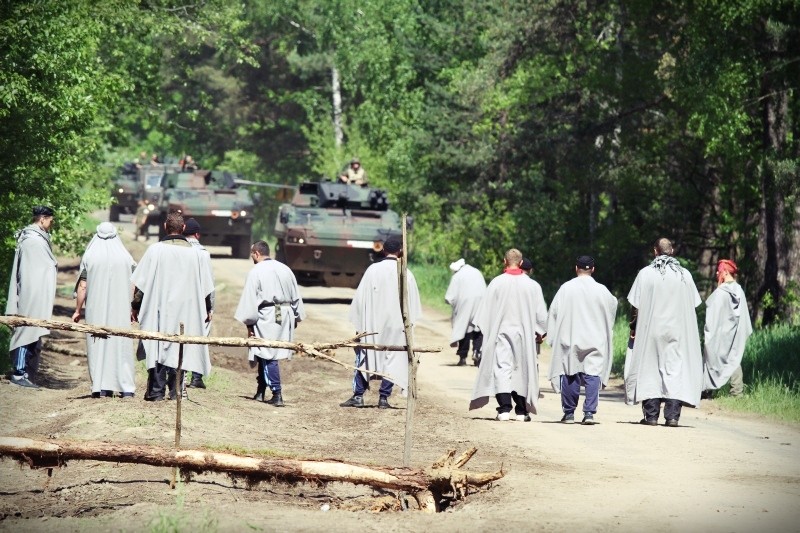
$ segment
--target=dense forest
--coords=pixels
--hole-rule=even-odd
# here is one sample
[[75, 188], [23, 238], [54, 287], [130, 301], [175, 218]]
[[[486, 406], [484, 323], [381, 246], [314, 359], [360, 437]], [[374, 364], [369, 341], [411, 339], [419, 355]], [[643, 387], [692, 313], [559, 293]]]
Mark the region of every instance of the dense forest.
[[[4, 296], [14, 248], [14, 232], [27, 223], [32, 205], [47, 203], [58, 211], [54, 239], [63, 251], [78, 250], [85, 241], [83, 216], [110, 203], [108, 180], [113, 167], [143, 151], [193, 156], [206, 168], [229, 168], [258, 181], [292, 184], [311, 177], [332, 176], [352, 157], [359, 156], [373, 184], [389, 191], [394, 208], [414, 216], [413, 261], [444, 266], [462, 256], [491, 276], [498, 272], [502, 251], [514, 245], [530, 257], [548, 298], [571, 274], [575, 256], [587, 253], [597, 258], [597, 278], [623, 297], [657, 237], [669, 236], [702, 290], [710, 288], [717, 258], [735, 259], [757, 323], [800, 322], [800, 130], [800, 3], [796, 0], [527, 1], [433, 0], [292, 0], [280, 1], [63, 0], [7, 1], [0, 4], [0, 277]], [[264, 199], [260, 227], [267, 229], [276, 206]]]

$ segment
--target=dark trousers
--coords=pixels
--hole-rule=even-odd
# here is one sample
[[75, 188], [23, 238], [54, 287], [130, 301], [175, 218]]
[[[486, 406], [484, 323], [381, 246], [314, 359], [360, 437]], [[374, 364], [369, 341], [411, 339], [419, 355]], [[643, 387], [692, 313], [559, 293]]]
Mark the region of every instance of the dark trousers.
[[[364, 378], [363, 374], [355, 370], [353, 382], [353, 387], [354, 395], [362, 396], [369, 387], [368, 380]], [[380, 385], [379, 391], [379, 395], [388, 398], [391, 394], [393, 387], [393, 382], [383, 378]], [[356, 349], [355, 367], [361, 367], [364, 363], [364, 358], [366, 357], [366, 353], [364, 350]]]
[[41, 349], [41, 339], [27, 345], [19, 346], [10, 352], [11, 363], [14, 367], [14, 374], [20, 376], [27, 375], [31, 381], [35, 380], [38, 372]]
[[642, 408], [645, 419], [650, 420], [658, 420], [662, 401], [664, 404], [664, 418], [667, 420], [679, 420], [682, 406], [681, 402], [678, 400], [663, 398], [653, 398], [642, 401]]
[[601, 385], [601, 380], [599, 376], [593, 376], [582, 373], [572, 375], [560, 375], [562, 409], [565, 414], [573, 414], [576, 408], [577, 408], [581, 386], [585, 386], [585, 395], [583, 408], [583, 412], [589, 414], [596, 414], [599, 401], [599, 392]]
[[528, 414], [525, 397], [521, 396], [515, 390], [510, 393], [501, 393], [496, 395], [498, 406], [496, 409], [498, 413], [509, 413], [512, 408], [512, 401], [513, 399], [515, 415], [524, 415]]
[[257, 379], [259, 391], [264, 391], [268, 387], [273, 392], [281, 392], [281, 380], [278, 360], [266, 360], [256, 356], [256, 358], [258, 365], [258, 372]]
[[466, 357], [469, 352], [470, 342], [472, 342], [473, 353], [480, 353], [482, 348], [483, 336], [482, 332], [478, 331], [474, 331], [466, 333], [464, 338], [459, 341], [456, 354], [460, 357]]
[[[170, 393], [170, 399], [176, 398], [176, 381], [177, 373], [176, 369], [157, 363], [155, 367], [148, 370], [147, 390], [145, 394], [145, 400], [155, 400], [164, 398], [168, 387]], [[181, 385], [183, 385], [185, 371], [181, 371]]]

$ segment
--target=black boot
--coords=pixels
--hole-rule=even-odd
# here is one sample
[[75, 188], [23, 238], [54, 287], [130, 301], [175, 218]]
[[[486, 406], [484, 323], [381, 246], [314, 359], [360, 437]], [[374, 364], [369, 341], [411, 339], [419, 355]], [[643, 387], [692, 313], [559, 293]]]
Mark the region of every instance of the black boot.
[[466, 355], [461, 355], [459, 361], [457, 364], [457, 366], [466, 366]]
[[253, 397], [252, 399], [254, 400], [263, 402], [265, 394], [266, 386], [262, 387], [263, 386], [259, 386], [256, 393]]
[[386, 396], [380, 396], [379, 399], [378, 408], [381, 409], [390, 409], [391, 407]]
[[193, 376], [192, 381], [191, 379], [190, 383], [186, 386], [192, 388], [206, 389], [206, 386], [203, 381], [202, 375], [196, 375], [198, 376]]
[[472, 357], [474, 367], [475, 366], [479, 366], [481, 361], [482, 352], [480, 351], [474, 351]]
[[276, 407], [282, 407], [285, 405], [282, 396], [281, 391], [274, 391], [271, 399], [264, 402]]

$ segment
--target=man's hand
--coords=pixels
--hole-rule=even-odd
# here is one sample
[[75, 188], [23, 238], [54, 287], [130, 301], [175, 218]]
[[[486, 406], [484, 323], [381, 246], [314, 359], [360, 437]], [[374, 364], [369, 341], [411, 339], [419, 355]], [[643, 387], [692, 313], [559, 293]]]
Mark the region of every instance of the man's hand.
[[212, 312], [208, 312], [205, 321], [206, 323], [210, 323], [212, 319]]
[[73, 322], [78, 323], [80, 320], [80, 310], [78, 309], [76, 309], [72, 316], [72, 318]]
[[541, 335], [537, 333], [535, 335], [535, 340], [536, 344], [542, 344], [546, 335], [546, 333]]
[[256, 335], [252, 326], [249, 326], [247, 327], [248, 337], [253, 337]]
[[132, 309], [131, 310], [130, 316], [131, 318], [131, 322], [138, 322], [138, 310]]

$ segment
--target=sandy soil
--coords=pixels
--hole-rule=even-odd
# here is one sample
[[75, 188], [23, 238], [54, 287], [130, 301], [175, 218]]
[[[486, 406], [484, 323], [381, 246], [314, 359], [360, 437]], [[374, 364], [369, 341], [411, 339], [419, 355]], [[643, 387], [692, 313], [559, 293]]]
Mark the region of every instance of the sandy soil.
[[[479, 448], [469, 467], [476, 470], [507, 469], [508, 475], [487, 490], [471, 494], [435, 516], [414, 512], [368, 512], [394, 497], [366, 488], [340, 484], [294, 486], [264, 482], [252, 488], [222, 475], [204, 474], [170, 491], [169, 469], [95, 462], [74, 462], [52, 475], [23, 468], [8, 460], [0, 462], [0, 529], [21, 531], [105, 531], [176, 530], [265, 531], [369, 530], [392, 531], [475, 531], [503, 525], [517, 530], [676, 531], [800, 531], [800, 432], [797, 427], [724, 412], [710, 402], [684, 411], [679, 428], [640, 426], [641, 410], [624, 404], [618, 379], [602, 393], [598, 426], [560, 425], [560, 399], [545, 385], [540, 414], [530, 423], [495, 421], [492, 406], [471, 413], [467, 408], [476, 368], [455, 366], [456, 356], [448, 345], [449, 317], [428, 309], [415, 334], [418, 344], [444, 347], [442, 353], [423, 356], [419, 374], [420, 391], [414, 430], [413, 466], [426, 467], [447, 449]], [[256, 381], [243, 350], [211, 348], [215, 369], [205, 390], [192, 390], [183, 410], [182, 446], [260, 450], [312, 457], [335, 457], [356, 462], [401, 465], [406, 402], [395, 394], [391, 400], [396, 409], [342, 409], [337, 404], [350, 396], [351, 373], [336, 365], [299, 357], [282, 365], [286, 408], [274, 408], [251, 400]], [[139, 368], [136, 399], [90, 399], [86, 358], [44, 353], [41, 373], [46, 389], [28, 391], [0, 381], [4, 435], [169, 445], [173, 442], [175, 402], [145, 403], [141, 398], [145, 380], [144, 368]], [[299, 340], [341, 340], [353, 334], [346, 319], [351, 289], [302, 288], [309, 317], [298, 329]], [[213, 249], [218, 305], [213, 334], [219, 336], [244, 335], [244, 328], [231, 318], [250, 262], [224, 257], [225, 249]], [[75, 282], [77, 259], [63, 258], [58, 283], [65, 288]], [[55, 318], [67, 321], [75, 304], [63, 290], [56, 302]], [[86, 345], [79, 336], [53, 333], [52, 342], [80, 350]], [[145, 242], [129, 244], [135, 258], [143, 253]], [[546, 349], [539, 367], [543, 375], [549, 364]], [[349, 363], [353, 355], [342, 349], [336, 356]], [[377, 393], [369, 392], [367, 402], [376, 405]]]

